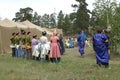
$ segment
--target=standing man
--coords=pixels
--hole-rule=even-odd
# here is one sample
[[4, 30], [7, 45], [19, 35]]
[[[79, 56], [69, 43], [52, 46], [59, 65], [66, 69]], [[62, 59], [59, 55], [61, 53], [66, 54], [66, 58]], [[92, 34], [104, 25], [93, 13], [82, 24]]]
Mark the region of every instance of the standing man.
[[16, 52], [15, 54], [16, 51], [15, 44], [16, 42], [15, 41], [15, 37], [16, 35], [14, 31], [12, 34], [12, 37], [10, 38], [11, 44], [10, 46], [12, 50], [12, 57], [16, 57]]
[[32, 58], [32, 54], [31, 43], [31, 32], [28, 32], [26, 38], [25, 48], [26, 50], [26, 57], [27, 59], [31, 59]]
[[20, 44], [20, 40], [21, 40], [19, 32], [17, 32], [16, 35], [15, 39], [16, 45], [16, 57], [21, 57], [21, 52], [22, 52]]
[[100, 27], [99, 29], [98, 27], [97, 32], [93, 37], [93, 48], [96, 54], [96, 62], [99, 66], [104, 65], [106, 68], [109, 67], [109, 57], [108, 48], [108, 44], [105, 43], [108, 43], [108, 37], [102, 33], [102, 29]]
[[83, 30], [81, 30], [77, 38], [78, 46], [78, 50], [80, 53], [82, 57], [84, 54], [85, 41], [87, 39], [86, 35]]

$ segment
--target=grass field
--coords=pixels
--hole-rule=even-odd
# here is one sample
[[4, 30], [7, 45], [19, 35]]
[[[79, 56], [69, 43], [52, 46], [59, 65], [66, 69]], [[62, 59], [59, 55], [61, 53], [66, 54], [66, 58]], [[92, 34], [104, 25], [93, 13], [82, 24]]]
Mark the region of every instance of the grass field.
[[117, 56], [111, 57], [110, 64], [110, 68], [112, 69], [105, 68], [102, 66], [103, 67], [98, 67], [95, 63], [95, 56], [93, 50], [87, 47], [85, 50], [86, 53], [85, 54], [84, 58], [80, 57], [79, 53], [78, 52], [77, 48], [70, 49], [66, 49], [66, 51], [64, 55], [62, 55], [62, 59], [60, 64], [52, 64], [48, 62], [42, 63], [38, 61], [22, 59], [18, 58], [13, 58], [12, 59], [11, 54], [4, 54], [0, 55], [0, 80], [120, 80], [120, 61], [119, 56]]

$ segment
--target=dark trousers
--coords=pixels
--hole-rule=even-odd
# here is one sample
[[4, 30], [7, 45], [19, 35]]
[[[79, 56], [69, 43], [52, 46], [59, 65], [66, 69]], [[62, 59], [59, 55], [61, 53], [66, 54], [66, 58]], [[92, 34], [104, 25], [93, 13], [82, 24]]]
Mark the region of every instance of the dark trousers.
[[16, 55], [16, 54], [15, 51], [16, 53], [16, 48], [12, 48], [12, 57], [15, 57]]
[[56, 62], [60, 63], [61, 59], [59, 58], [58, 57], [56, 61], [56, 58], [50, 58], [50, 60], [52, 63], [56, 63]]
[[27, 59], [31, 59], [32, 57], [32, 50], [30, 49], [26, 49], [26, 57]]

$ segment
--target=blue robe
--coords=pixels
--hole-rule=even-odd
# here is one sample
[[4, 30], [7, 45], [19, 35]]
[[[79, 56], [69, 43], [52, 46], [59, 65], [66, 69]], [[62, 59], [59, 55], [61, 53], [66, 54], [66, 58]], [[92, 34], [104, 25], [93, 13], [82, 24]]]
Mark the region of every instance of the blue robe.
[[83, 31], [82, 33], [78, 35], [77, 39], [78, 45], [78, 51], [79, 51], [81, 55], [81, 57], [84, 53], [85, 41], [87, 38], [85, 33]]
[[108, 38], [105, 34], [99, 33], [97, 35], [96, 33], [93, 37], [93, 47], [95, 51], [96, 55], [96, 59], [97, 63], [109, 63], [109, 58], [108, 47], [107, 49], [108, 45], [106, 41], [108, 40]]

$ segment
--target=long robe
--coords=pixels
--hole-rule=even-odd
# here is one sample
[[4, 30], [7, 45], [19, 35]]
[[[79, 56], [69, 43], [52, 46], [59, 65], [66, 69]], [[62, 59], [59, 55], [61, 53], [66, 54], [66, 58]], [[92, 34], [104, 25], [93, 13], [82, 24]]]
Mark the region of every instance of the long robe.
[[[41, 56], [40, 57], [45, 59], [45, 56], [49, 54], [48, 53], [49, 49], [47, 49], [47, 45], [48, 39], [46, 36], [42, 36], [40, 37], [41, 49]], [[49, 46], [49, 45], [48, 44], [48, 46]]]
[[39, 57], [39, 53], [40, 54], [36, 49], [37, 44], [38, 46], [38, 40], [34, 38], [32, 40], [32, 56]]
[[86, 38], [87, 38], [85, 33], [83, 31], [82, 33], [78, 35], [77, 39], [78, 45], [78, 50], [82, 56], [84, 53], [85, 42]]
[[93, 37], [93, 47], [95, 51], [96, 55], [96, 59], [97, 63], [109, 63], [109, 58], [108, 47], [107, 49], [108, 45], [109, 44], [106, 44], [108, 40], [108, 38], [105, 34], [99, 33], [97, 35], [96, 33]]
[[60, 50], [61, 55], [63, 55], [65, 51], [64, 42], [63, 44], [63, 39], [60, 35], [59, 39], [60, 47], [61, 47]]
[[50, 54], [49, 57], [52, 58], [60, 58], [61, 57], [60, 50], [60, 46], [58, 40], [59, 40], [58, 36], [54, 36], [52, 37], [51, 38], [50, 50]]

